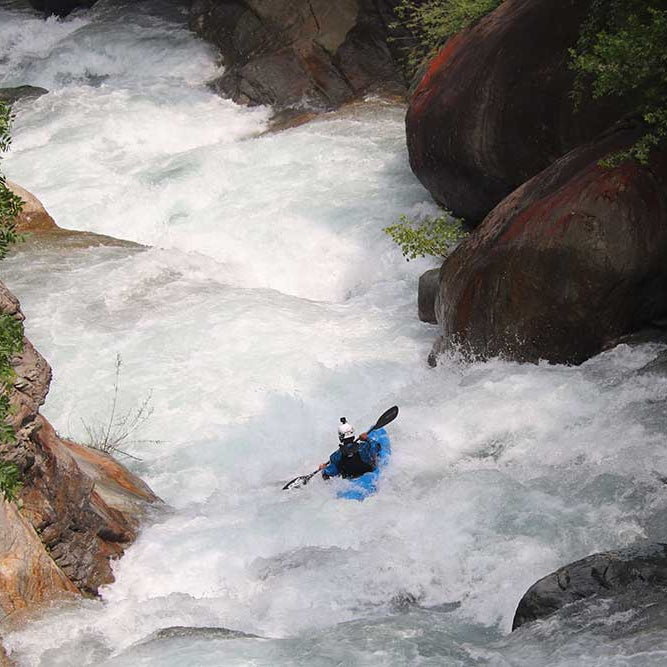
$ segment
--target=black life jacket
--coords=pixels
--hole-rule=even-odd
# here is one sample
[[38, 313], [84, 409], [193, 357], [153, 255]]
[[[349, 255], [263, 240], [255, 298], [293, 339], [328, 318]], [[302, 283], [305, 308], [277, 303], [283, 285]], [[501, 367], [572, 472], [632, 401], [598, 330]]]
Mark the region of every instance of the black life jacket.
[[340, 473], [343, 478], [355, 478], [372, 471], [375, 470], [375, 466], [364, 462], [357, 449], [352, 456], [348, 456], [342, 455], [338, 466]]

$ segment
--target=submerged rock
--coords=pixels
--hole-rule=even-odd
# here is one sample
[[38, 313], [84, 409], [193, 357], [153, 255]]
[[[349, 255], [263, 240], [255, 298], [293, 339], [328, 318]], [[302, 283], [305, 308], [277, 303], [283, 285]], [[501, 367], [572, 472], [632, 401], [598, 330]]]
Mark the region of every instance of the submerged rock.
[[651, 595], [664, 602], [667, 598], [667, 544], [658, 543], [595, 554], [566, 566], [540, 580], [529, 589], [522, 598], [517, 608], [512, 627], [512, 631], [529, 622], [549, 616], [569, 604], [591, 598], [623, 598], [623, 608], [629, 609], [642, 607], [646, 596]]
[[663, 376], [667, 376], [667, 350], [659, 353], [657, 357], [636, 372], [641, 375], [646, 374], [654, 374]]
[[667, 151], [654, 151], [648, 167], [630, 161], [614, 168], [602, 168], [598, 160], [631, 144], [638, 135], [633, 127], [620, 127], [587, 146], [572, 151], [511, 194], [490, 213], [479, 228], [446, 259], [440, 275], [440, 288], [435, 314], [442, 328], [442, 341], [448, 346], [455, 344], [475, 357], [487, 358], [498, 355], [518, 361], [536, 361], [544, 359], [554, 363], [580, 363], [604, 349], [607, 344], [667, 313]]
[[195, 0], [190, 11], [190, 25], [193, 30], [219, 48], [225, 65], [225, 74], [214, 83], [215, 90], [241, 104], [270, 104], [277, 108], [310, 106], [329, 109], [369, 93], [405, 93], [405, 82], [387, 41], [396, 0], [345, 0], [333, 3], [326, 0], [234, 0]]
[[46, 16], [55, 15], [63, 17], [77, 9], [86, 9], [91, 7], [95, 4], [96, 0], [29, 0], [30, 4], [37, 10]]
[[0, 102], [11, 105], [20, 100], [35, 99], [49, 92], [46, 89], [27, 85], [22, 86], [6, 88], [0, 88]]
[[584, 100], [576, 112], [571, 96], [575, 77], [568, 66], [569, 50], [576, 42], [582, 22], [587, 16], [590, 2], [579, 0], [506, 0], [499, 7], [473, 27], [452, 37], [433, 60], [412, 96], [406, 119], [407, 142], [412, 169], [437, 202], [472, 224], [481, 221], [490, 210], [518, 186], [544, 169], [556, 159], [577, 146], [593, 139], [621, 116], [617, 103], [608, 100]]
[[242, 632], [221, 627], [202, 627], [180, 626], [174, 626], [158, 630], [141, 643], [185, 638], [189, 639], [202, 640], [236, 639], [241, 638], [261, 638], [256, 635]]

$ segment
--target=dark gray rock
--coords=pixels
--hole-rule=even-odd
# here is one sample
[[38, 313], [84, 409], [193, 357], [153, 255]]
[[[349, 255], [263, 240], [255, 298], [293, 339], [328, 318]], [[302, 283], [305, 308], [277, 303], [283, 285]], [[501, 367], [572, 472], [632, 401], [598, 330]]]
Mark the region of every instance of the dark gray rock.
[[420, 276], [418, 288], [418, 316], [421, 321], [433, 324], [437, 323], [435, 311], [435, 303], [439, 289], [439, 280], [440, 268], [428, 270]]
[[180, 626], [173, 626], [161, 629], [152, 634], [145, 642], [160, 641], [184, 638], [202, 640], [237, 639], [240, 638], [260, 638], [256, 635], [242, 632], [221, 627], [202, 627]]
[[83, 8], [86, 9], [91, 7], [95, 4], [96, 0], [29, 0], [31, 5], [37, 10], [41, 12], [46, 16], [55, 15], [63, 17], [75, 10]]
[[667, 350], [659, 353], [656, 358], [637, 371], [637, 373], [641, 375], [646, 374], [654, 374], [663, 376], [667, 376]]
[[647, 594], [662, 600], [667, 599], [667, 544], [655, 543], [592, 555], [564, 567], [538, 581], [525, 593], [518, 605], [511, 630], [519, 628], [523, 624], [549, 616], [567, 605], [590, 598], [623, 598], [624, 608], [640, 607]]
[[305, 107], [330, 109], [368, 93], [405, 94], [405, 81], [387, 40], [396, 0], [341, 0], [334, 3], [324, 0], [195, 0], [190, 11], [190, 28], [219, 48], [225, 68], [225, 74], [212, 84], [220, 94], [244, 105], [271, 104], [279, 109]]
[[3, 102], [8, 105], [11, 105], [20, 100], [35, 99], [49, 92], [46, 89], [27, 85], [22, 86], [5, 88], [0, 88], [0, 102]]

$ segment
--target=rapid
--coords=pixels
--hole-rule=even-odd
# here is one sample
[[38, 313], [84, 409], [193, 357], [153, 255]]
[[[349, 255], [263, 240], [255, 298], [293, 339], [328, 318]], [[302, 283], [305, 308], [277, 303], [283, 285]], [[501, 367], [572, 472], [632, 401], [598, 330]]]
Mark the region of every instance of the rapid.
[[[509, 635], [516, 604], [530, 584], [562, 565], [592, 553], [648, 540], [663, 541], [667, 507], [667, 378], [636, 373], [663, 349], [658, 344], [620, 345], [577, 367], [507, 363], [500, 360], [468, 365], [452, 354], [432, 370], [425, 362], [437, 329], [417, 320], [417, 280], [432, 260], [406, 261], [382, 229], [404, 213], [415, 216], [436, 210], [408, 166], [402, 108], [375, 99], [278, 133], [267, 132], [270, 108], [244, 108], [215, 96], [205, 84], [220, 72], [215, 51], [187, 30], [185, 10], [176, 2], [103, 2], [65, 19], [40, 19], [23, 0], [0, 1], [0, 87], [30, 84], [50, 91], [35, 101], [17, 103], [13, 145], [2, 172], [37, 196], [61, 227], [123, 238], [143, 245], [21, 245], [0, 266], [0, 276], [22, 302], [28, 336], [53, 367], [54, 377], [43, 413], [62, 435], [86, 441], [86, 426], [109, 417], [118, 354], [121, 360], [119, 411], [131, 412], [148, 399], [154, 411], [126, 450], [140, 460], [124, 459], [166, 503], [115, 567], [116, 580], [99, 597], [64, 604], [3, 635], [5, 645], [20, 666], [93, 665], [594, 665], [660, 665], [667, 659], [667, 632], [626, 639], [604, 630], [619, 619], [595, 619], [568, 629], [555, 619]], [[399, 418], [388, 427], [394, 453], [376, 495], [361, 503], [336, 499], [337, 482], [315, 478], [303, 490], [282, 492], [283, 482], [313, 470], [335, 449], [337, 419], [345, 414], [360, 432], [394, 403], [400, 406]], [[225, 628], [258, 637], [230, 636], [203, 628]]]

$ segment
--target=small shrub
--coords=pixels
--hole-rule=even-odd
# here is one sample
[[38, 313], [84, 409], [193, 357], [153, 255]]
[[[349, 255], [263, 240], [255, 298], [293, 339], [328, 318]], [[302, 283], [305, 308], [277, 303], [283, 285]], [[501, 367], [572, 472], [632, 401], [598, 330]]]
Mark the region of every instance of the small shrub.
[[436, 51], [452, 36], [461, 30], [473, 24], [497, 7], [504, 0], [429, 0], [422, 2], [411, 0], [401, 0], [394, 11], [399, 21], [391, 27], [400, 26], [407, 29], [415, 38], [418, 45], [407, 50], [406, 59], [409, 68], [414, 71], [422, 61], [433, 56]]
[[410, 220], [406, 215], [401, 215], [397, 224], [386, 227], [384, 231], [401, 247], [403, 255], [409, 260], [429, 255], [437, 257], [445, 257], [457, 243], [468, 235], [463, 226], [463, 221], [453, 217], [450, 213], [446, 212], [435, 218], [428, 216], [419, 221]]
[[156, 440], [139, 440], [132, 438], [133, 434], [150, 419], [154, 410], [151, 404], [152, 398], [151, 392], [145, 397], [137, 407], [122, 413], [118, 413], [118, 401], [122, 360], [118, 353], [116, 359], [116, 367], [112, 402], [108, 418], [104, 420], [91, 423], [81, 420], [88, 437], [87, 446], [112, 455], [119, 454], [138, 460], [138, 458], [120, 448], [130, 443], [149, 442], [156, 444], [160, 442]]
[[23, 324], [7, 313], [1, 313], [0, 318], [0, 443], [4, 444], [13, 442], [15, 435], [12, 427], [7, 420], [10, 415], [10, 404], [9, 395], [15, 375], [14, 371], [11, 365], [11, 359], [23, 350]]
[[22, 486], [20, 470], [15, 464], [0, 460], [0, 492], [3, 496], [5, 500], [10, 502], [16, 500], [17, 495]]
[[[11, 409], [9, 396], [15, 376], [11, 363], [12, 357], [21, 352], [23, 347], [23, 324], [7, 313], [0, 313], [0, 443], [5, 444], [14, 442], [16, 436], [13, 428], [8, 421]], [[20, 238], [16, 232], [16, 219], [23, 205], [22, 200], [11, 192], [7, 186], [5, 176], [0, 171], [0, 260], [6, 256], [9, 246]], [[0, 459], [0, 492], [7, 501], [14, 500], [21, 487], [20, 471], [14, 464]], [[0, 101], [0, 158], [9, 149], [11, 142], [10, 130], [12, 117], [9, 107]]]
[[590, 88], [594, 98], [613, 96], [624, 99], [629, 109], [641, 118], [645, 128], [642, 136], [630, 149], [617, 153], [603, 163], [611, 167], [631, 158], [645, 165], [653, 148], [667, 144], [667, 18], [667, 1], [657, 0], [594, 0], [588, 20], [584, 25], [576, 48], [571, 50], [571, 67], [576, 74], [574, 94], [576, 104], [580, 103], [584, 91]]
[[[21, 238], [16, 231], [16, 218], [20, 212], [24, 202], [7, 187], [4, 175], [0, 171], [0, 260], [5, 257], [11, 244], [20, 240]], [[0, 158], [9, 148], [11, 144], [10, 128], [13, 117], [9, 107], [0, 101]]]

